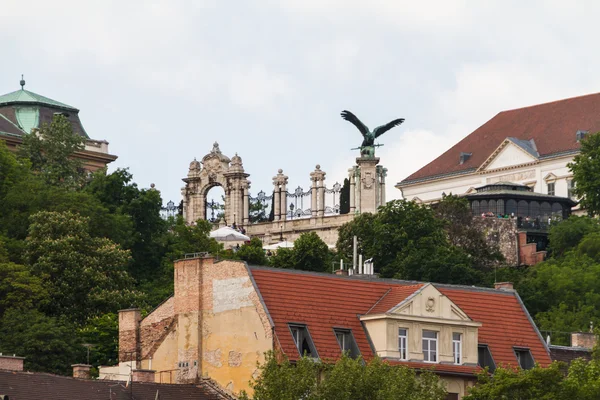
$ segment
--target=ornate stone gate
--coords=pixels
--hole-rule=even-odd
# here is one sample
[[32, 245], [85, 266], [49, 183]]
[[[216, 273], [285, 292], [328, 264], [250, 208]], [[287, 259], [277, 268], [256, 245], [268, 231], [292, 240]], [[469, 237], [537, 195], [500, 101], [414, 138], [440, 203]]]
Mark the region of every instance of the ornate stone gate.
[[215, 142], [210, 153], [204, 156], [201, 162], [195, 160], [190, 163], [189, 171], [187, 177], [182, 180], [187, 184], [182, 190], [183, 202], [183, 213], [185, 220], [189, 223], [193, 223], [199, 219], [207, 219], [207, 195], [209, 190], [216, 186], [221, 186], [225, 193], [224, 223], [228, 225], [248, 225], [248, 190], [251, 184], [248, 180], [249, 174], [245, 173], [241, 158], [237, 154], [231, 159], [220, 152], [219, 143]]

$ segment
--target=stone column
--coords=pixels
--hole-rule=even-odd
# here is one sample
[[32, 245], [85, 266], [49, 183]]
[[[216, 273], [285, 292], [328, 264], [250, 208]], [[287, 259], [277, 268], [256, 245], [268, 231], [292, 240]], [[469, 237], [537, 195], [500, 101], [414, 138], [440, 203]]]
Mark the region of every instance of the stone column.
[[276, 221], [285, 220], [286, 209], [287, 199], [286, 190], [286, 186], [288, 181], [288, 177], [283, 174], [283, 170], [279, 168], [277, 176], [273, 177], [274, 191], [274, 203], [275, 207], [274, 214], [274, 220]]
[[316, 217], [323, 217], [324, 213], [325, 204], [324, 199], [325, 188], [324, 187], [324, 181], [326, 173], [322, 171], [319, 164], [317, 164], [314, 171], [310, 175], [313, 182], [313, 191], [311, 195], [312, 205], [312, 215], [315, 216], [315, 209], [316, 211]]
[[356, 161], [360, 169], [360, 181], [358, 184], [360, 192], [359, 198], [360, 206], [360, 212], [363, 213], [367, 212], [376, 213], [379, 201], [378, 196], [378, 179], [379, 177], [377, 165], [380, 159], [376, 157], [358, 157]]
[[184, 217], [187, 224], [191, 224], [200, 219], [205, 219], [202, 194], [199, 191], [202, 185], [201, 170], [202, 172], [201, 163], [195, 159], [190, 164], [188, 173], [186, 178], [183, 179], [185, 186], [182, 190], [182, 194], [184, 206]]
[[385, 183], [385, 179], [387, 175], [387, 168], [382, 168], [381, 171], [381, 186], [380, 184], [381, 190], [381, 194], [380, 198], [381, 200], [379, 205], [377, 206], [381, 206], [386, 204], [386, 194]]
[[349, 197], [350, 211], [349, 209], [350, 214], [356, 213], [355, 212], [356, 208], [355, 199], [356, 195], [355, 190], [355, 173], [354, 168], [352, 168], [348, 170], [349, 174], [349, 182], [350, 184]]
[[311, 176], [311, 218], [316, 218], [317, 216], [317, 196], [318, 198], [317, 191], [317, 181], [315, 177], [314, 176], [314, 172], [310, 174]]
[[249, 224], [249, 193], [250, 181], [247, 181], [244, 186], [243, 193], [243, 225], [246, 226]]

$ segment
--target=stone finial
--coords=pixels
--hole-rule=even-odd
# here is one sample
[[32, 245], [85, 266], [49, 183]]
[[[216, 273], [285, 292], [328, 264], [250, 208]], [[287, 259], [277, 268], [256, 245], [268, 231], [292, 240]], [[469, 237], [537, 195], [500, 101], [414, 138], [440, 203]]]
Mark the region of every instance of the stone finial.
[[320, 165], [318, 164], [317, 164], [314, 171], [310, 173], [310, 176], [312, 181], [324, 181], [326, 173], [320, 169]]
[[287, 185], [288, 181], [288, 176], [284, 175], [282, 169], [278, 169], [278, 174], [274, 177], [273, 178], [273, 184], [276, 186]]
[[220, 154], [221, 153], [218, 142], [215, 141], [213, 145], [213, 150], [212, 148], [211, 153], [216, 153]]
[[195, 157], [194, 160], [190, 163], [189, 167], [189, 171], [192, 172], [199, 172], [201, 169], [201, 164]]

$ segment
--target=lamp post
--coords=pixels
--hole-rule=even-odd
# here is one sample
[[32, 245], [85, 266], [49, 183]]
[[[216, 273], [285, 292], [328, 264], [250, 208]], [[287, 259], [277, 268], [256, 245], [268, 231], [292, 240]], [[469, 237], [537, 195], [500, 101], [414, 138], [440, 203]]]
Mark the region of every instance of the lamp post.
[[293, 219], [293, 217], [294, 213], [293, 215], [294, 209], [295, 207], [293, 203], [291, 203], [289, 207], [290, 209], [290, 219]]

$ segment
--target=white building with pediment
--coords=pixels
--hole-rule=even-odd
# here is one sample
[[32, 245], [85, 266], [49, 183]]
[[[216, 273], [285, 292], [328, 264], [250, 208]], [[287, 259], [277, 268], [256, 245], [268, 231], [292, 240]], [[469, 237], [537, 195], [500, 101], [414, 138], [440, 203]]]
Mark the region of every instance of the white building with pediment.
[[405, 199], [426, 203], [439, 201], [444, 194], [462, 195], [474, 192], [475, 188], [498, 182], [509, 182], [528, 185], [534, 192], [571, 198], [572, 174], [567, 165], [580, 150], [580, 141], [585, 135], [600, 132], [600, 93], [599, 93], [501, 112], [437, 158], [396, 185]]

